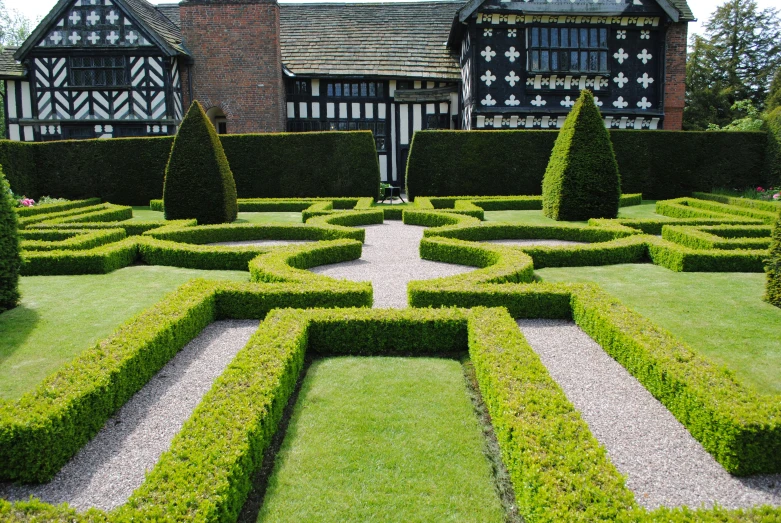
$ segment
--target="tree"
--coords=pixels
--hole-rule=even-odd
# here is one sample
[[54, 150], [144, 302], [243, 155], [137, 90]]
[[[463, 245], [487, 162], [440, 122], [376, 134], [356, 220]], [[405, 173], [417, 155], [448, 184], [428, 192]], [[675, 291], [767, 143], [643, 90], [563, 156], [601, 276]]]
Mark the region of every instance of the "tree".
[[9, 11], [2, 0], [0, 0], [0, 46], [18, 46], [22, 44], [31, 33], [36, 23], [25, 16], [17, 10], [13, 10]]
[[731, 106], [729, 95], [730, 90], [722, 85], [721, 81], [715, 76], [712, 62], [707, 55], [709, 48], [709, 41], [698, 35], [694, 35], [692, 39], [692, 47], [687, 60], [686, 73], [686, 105], [684, 111], [684, 130], [706, 130], [710, 124], [724, 125], [732, 121]]
[[196, 218], [199, 224], [231, 223], [237, 218], [237, 195], [235, 182], [221, 143], [215, 129], [208, 119], [200, 103], [194, 101], [188, 111], [174, 140], [165, 173], [163, 196], [166, 219], [177, 219]]
[[610, 137], [590, 91], [584, 89], [559, 132], [543, 180], [543, 212], [547, 217], [557, 220], [578, 221], [593, 218], [616, 218], [618, 211], [621, 192], [619, 171]]
[[765, 102], [765, 109], [768, 113], [781, 106], [781, 66], [779, 68], [774, 76], [773, 80], [769, 89], [768, 96]]
[[1, 169], [0, 170], [0, 312], [13, 308], [18, 304], [19, 298], [18, 284], [21, 261], [19, 250], [19, 241], [17, 229], [17, 217], [10, 196], [10, 188]]
[[705, 37], [694, 36], [687, 66], [687, 106], [684, 125], [686, 129], [705, 129], [708, 123], [725, 125], [739, 116], [731, 108], [738, 101], [747, 100], [760, 111], [764, 108], [773, 75], [781, 66], [781, 21], [777, 10], [772, 8], [760, 10], [755, 0], [729, 0], [718, 8], [706, 25]]

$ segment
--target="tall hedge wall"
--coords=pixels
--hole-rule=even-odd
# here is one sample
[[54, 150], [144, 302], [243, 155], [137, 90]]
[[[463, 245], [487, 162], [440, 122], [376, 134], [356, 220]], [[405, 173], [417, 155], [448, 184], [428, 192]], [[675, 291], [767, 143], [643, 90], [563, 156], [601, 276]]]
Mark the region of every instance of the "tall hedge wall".
[[[619, 168], [623, 193], [643, 193], [645, 199], [666, 199], [689, 195], [694, 191], [709, 191], [716, 187], [746, 187], [767, 184], [770, 168], [765, 160], [767, 148], [767, 134], [760, 132], [690, 132], [615, 130], [610, 133]], [[543, 177], [558, 131], [421, 131], [414, 135], [409, 154], [407, 169], [407, 196], [494, 195], [540, 195]]]
[[[0, 162], [14, 191], [35, 198], [46, 195], [76, 199], [94, 197], [124, 205], [148, 205], [150, 200], [162, 198], [164, 174], [172, 143], [172, 137], [26, 143], [0, 140]], [[238, 194], [240, 198], [340, 196], [344, 197], [377, 196], [380, 182], [379, 165], [373, 139], [369, 131], [348, 132], [224, 135], [220, 137], [235, 179]]]

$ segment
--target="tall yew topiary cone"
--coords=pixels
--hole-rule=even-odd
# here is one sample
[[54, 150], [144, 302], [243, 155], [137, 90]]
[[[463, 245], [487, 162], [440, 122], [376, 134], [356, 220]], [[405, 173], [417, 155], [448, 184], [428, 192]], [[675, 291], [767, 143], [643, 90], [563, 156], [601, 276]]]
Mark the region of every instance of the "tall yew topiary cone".
[[237, 193], [234, 179], [220, 140], [213, 126], [208, 119], [201, 105], [196, 100], [189, 109], [174, 140], [165, 174], [163, 195], [165, 215], [166, 219], [196, 218], [199, 224], [231, 223], [237, 218]]
[[774, 306], [781, 307], [781, 213], [776, 223], [773, 231], [772, 242], [770, 249], [770, 255], [765, 268], [767, 273], [766, 295], [765, 299]]
[[14, 308], [18, 305], [20, 295], [18, 290], [19, 272], [21, 261], [17, 228], [17, 218], [10, 195], [10, 187], [1, 169], [0, 170], [0, 312]]
[[617, 216], [621, 192], [620, 177], [611, 140], [591, 92], [584, 90], [568, 116], [557, 137], [543, 180], [542, 190], [544, 215], [555, 220], [580, 221], [595, 218], [613, 218]]

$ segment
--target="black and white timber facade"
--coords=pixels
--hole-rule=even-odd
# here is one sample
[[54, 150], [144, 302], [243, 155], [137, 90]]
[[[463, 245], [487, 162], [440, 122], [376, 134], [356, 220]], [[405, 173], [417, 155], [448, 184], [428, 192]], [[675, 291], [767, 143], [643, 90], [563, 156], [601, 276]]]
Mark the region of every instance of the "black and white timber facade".
[[[284, 111], [287, 132], [370, 130], [374, 133], [383, 181], [402, 184], [410, 141], [415, 131], [426, 129], [559, 129], [582, 88], [592, 90], [609, 129], [664, 129], [669, 103], [671, 57], [685, 64], [685, 22], [694, 18], [684, 0], [472, 0], [338, 4], [280, 4], [279, 37], [285, 93]], [[6, 49], [0, 57], [0, 77], [5, 83], [6, 137], [26, 141], [175, 134], [182, 117], [184, 103], [192, 98], [191, 56], [182, 37], [178, 3], [154, 6], [143, 0], [61, 0], [20, 49]], [[230, 134], [233, 107], [222, 103], [217, 128]], [[669, 30], [683, 25], [684, 48], [670, 47]]]

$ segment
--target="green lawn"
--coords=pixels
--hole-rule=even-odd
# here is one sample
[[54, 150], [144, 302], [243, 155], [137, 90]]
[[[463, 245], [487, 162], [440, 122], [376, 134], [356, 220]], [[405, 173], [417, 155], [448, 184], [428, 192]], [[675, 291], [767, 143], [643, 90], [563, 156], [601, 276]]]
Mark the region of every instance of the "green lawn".
[[586, 225], [587, 221], [579, 222], [568, 222], [558, 221], [545, 217], [542, 210], [507, 210], [503, 211], [487, 211], [484, 213], [485, 221], [502, 222], [509, 222], [522, 223], [530, 225], [555, 225], [564, 223], [582, 226]]
[[[238, 212], [238, 219], [233, 223], [301, 223], [301, 212]], [[164, 220], [164, 216], [163, 212], [153, 211], [148, 207], [133, 207], [133, 217], [130, 221], [150, 221]]]
[[[528, 210], [524, 211], [485, 211], [485, 221], [520, 222], [532, 225], [552, 225], [564, 223], [579, 225], [586, 225], [587, 221], [579, 222], [558, 222], [544, 216], [542, 210]], [[619, 218], [648, 219], [670, 219], [655, 213], [655, 200], [644, 200], [642, 205], [621, 208], [619, 211]]]
[[425, 358], [371, 358], [343, 357], [316, 361], [309, 369], [270, 480], [258, 522], [442, 522], [446, 521], [503, 522], [504, 514], [494, 487], [490, 465], [483, 452], [485, 444], [467, 392], [462, 367], [457, 361]]
[[22, 301], [19, 307], [0, 314], [0, 399], [13, 399], [34, 388], [43, 378], [71, 360], [79, 353], [110, 334], [126, 320], [160, 300], [163, 296], [189, 280], [199, 277], [240, 281], [248, 281], [248, 273], [235, 271], [206, 271], [157, 266], [132, 266], [104, 275], [22, 277], [20, 281]]
[[656, 200], [644, 200], [642, 205], [625, 207], [619, 209], [619, 218], [638, 219], [670, 220], [671, 218], [662, 215], [656, 214], [655, 210]]
[[535, 272], [545, 281], [558, 282], [596, 282], [605, 290], [633, 309], [667, 330], [699, 351], [712, 361], [732, 370], [741, 381], [763, 393], [781, 394], [781, 344], [779, 340], [779, 328], [781, 324], [781, 310], [761, 300], [764, 290], [765, 278], [764, 274], [742, 273], [677, 273], [652, 264], [632, 264], [597, 267], [559, 268], [547, 268]]

